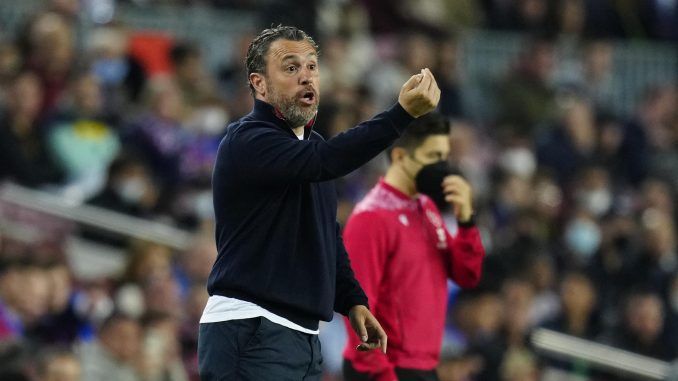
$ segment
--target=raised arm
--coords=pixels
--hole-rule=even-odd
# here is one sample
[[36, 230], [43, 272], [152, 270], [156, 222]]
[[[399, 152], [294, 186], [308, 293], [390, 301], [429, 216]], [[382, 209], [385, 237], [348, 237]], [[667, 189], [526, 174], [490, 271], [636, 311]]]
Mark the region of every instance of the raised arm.
[[232, 159], [237, 161], [239, 170], [245, 177], [254, 181], [266, 183], [327, 181], [343, 176], [358, 168], [384, 150], [394, 141], [413, 119], [432, 111], [437, 105], [441, 93], [431, 73], [427, 69], [409, 79], [401, 89], [398, 102], [388, 110], [353, 128], [326, 141], [319, 139], [299, 141], [293, 137], [278, 133], [274, 128], [254, 122], [244, 124], [239, 132], [225, 149]]

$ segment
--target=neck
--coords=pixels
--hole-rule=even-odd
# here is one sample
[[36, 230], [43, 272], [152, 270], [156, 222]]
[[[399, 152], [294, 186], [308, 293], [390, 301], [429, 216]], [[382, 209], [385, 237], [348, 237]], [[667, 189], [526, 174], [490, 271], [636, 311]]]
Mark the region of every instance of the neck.
[[395, 165], [391, 165], [386, 174], [384, 180], [386, 183], [411, 197], [415, 196], [417, 192], [415, 184], [413, 180], [409, 178], [403, 169]]
[[298, 136], [303, 134], [304, 132], [304, 126], [302, 126], [298, 127], [292, 128], [293, 132]]

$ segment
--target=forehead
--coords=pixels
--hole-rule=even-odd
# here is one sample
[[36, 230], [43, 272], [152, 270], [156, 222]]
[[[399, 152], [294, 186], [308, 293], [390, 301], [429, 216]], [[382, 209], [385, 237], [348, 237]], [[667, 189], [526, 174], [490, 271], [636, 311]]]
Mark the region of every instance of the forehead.
[[296, 41], [284, 39], [279, 39], [270, 44], [268, 53], [268, 57], [275, 61], [280, 61], [284, 59], [296, 56], [302, 57], [317, 56], [317, 53], [313, 46], [306, 40]]
[[417, 149], [422, 152], [432, 152], [430, 151], [448, 152], [450, 149], [450, 145], [448, 136], [443, 134], [438, 135], [431, 135], [427, 137]]

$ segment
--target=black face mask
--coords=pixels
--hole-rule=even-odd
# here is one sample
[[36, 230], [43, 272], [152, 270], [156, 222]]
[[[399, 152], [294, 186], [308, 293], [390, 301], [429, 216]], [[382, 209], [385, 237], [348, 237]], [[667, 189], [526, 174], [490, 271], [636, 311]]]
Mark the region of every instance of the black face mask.
[[446, 201], [442, 186], [443, 179], [450, 175], [457, 174], [459, 172], [450, 167], [446, 161], [439, 161], [434, 163], [423, 166], [422, 168], [415, 177], [415, 185], [418, 192], [426, 195], [432, 199], [441, 212], [447, 211], [450, 207], [450, 204]]

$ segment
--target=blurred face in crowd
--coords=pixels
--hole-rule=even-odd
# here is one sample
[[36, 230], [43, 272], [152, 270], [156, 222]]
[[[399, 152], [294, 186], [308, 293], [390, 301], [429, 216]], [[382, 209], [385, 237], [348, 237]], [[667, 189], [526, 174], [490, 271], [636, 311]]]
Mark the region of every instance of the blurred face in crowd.
[[134, 255], [129, 265], [129, 274], [134, 281], [142, 285], [154, 281], [161, 281], [171, 277], [171, 252], [167, 247], [155, 244], [149, 244], [140, 248]]
[[561, 299], [563, 308], [567, 314], [571, 314], [576, 317], [586, 316], [591, 312], [595, 304], [595, 292], [590, 280], [585, 276], [581, 274], [570, 274], [562, 281], [561, 288]]
[[586, 20], [586, 16], [583, 1], [579, 0], [567, 0], [562, 2], [561, 1], [559, 12], [561, 25], [564, 32], [568, 33], [577, 34], [581, 32], [584, 26]]
[[587, 264], [599, 249], [602, 241], [602, 233], [599, 223], [589, 213], [582, 211], [575, 214], [567, 223], [564, 233], [564, 240], [566, 248], [573, 254], [575, 259], [581, 264]]
[[669, 86], [657, 89], [645, 101], [645, 116], [644, 118], [650, 129], [653, 129], [653, 124], [668, 124], [676, 114], [676, 105], [678, 102], [678, 91], [672, 87]]
[[605, 215], [613, 205], [613, 193], [610, 187], [610, 182], [609, 175], [606, 169], [602, 167], [592, 167], [585, 170], [581, 174], [581, 180], [578, 188], [576, 192], [576, 198], [578, 206], [592, 215], [598, 217]]
[[37, 76], [32, 73], [23, 73], [15, 80], [8, 98], [9, 108], [13, 116], [27, 121], [31, 121], [37, 118], [41, 107], [43, 94], [41, 85]]
[[528, 21], [533, 22], [538, 22], [543, 19], [546, 15], [547, 9], [547, 5], [545, 1], [539, 0], [521, 0], [518, 5], [521, 16]]
[[655, 209], [648, 209], [642, 214], [643, 229], [643, 235], [645, 242], [646, 253], [656, 260], [666, 259], [675, 254], [675, 226], [672, 218], [663, 211]]
[[506, 281], [502, 288], [502, 293], [504, 305], [503, 309], [506, 321], [507, 331], [514, 333], [520, 333], [524, 332], [528, 329], [530, 322], [529, 316], [534, 296], [534, 291], [531, 285], [526, 281], [515, 279], [511, 279]]
[[79, 112], [85, 116], [95, 116], [101, 109], [103, 102], [100, 84], [97, 78], [91, 74], [81, 76], [74, 82], [73, 89], [74, 105]]
[[11, 77], [17, 73], [21, 66], [21, 58], [18, 49], [14, 45], [6, 43], [0, 43], [0, 80], [5, 80]]
[[125, 318], [121, 318], [109, 323], [100, 334], [100, 339], [103, 346], [109, 353], [113, 357], [118, 361], [129, 364], [134, 363], [139, 355], [142, 333], [141, 327], [136, 320]]
[[539, 374], [535, 358], [530, 352], [525, 349], [509, 349], [504, 356], [500, 367], [501, 379], [503, 381], [535, 381], [539, 380]]
[[50, 310], [54, 313], [60, 313], [67, 307], [71, 293], [71, 277], [70, 272], [67, 266], [64, 264], [49, 268], [46, 272], [47, 279], [49, 283], [50, 296], [49, 298]]
[[530, 182], [519, 176], [511, 175], [503, 179], [499, 186], [497, 198], [500, 204], [509, 210], [520, 210], [533, 202], [533, 190]]
[[31, 54], [35, 62], [52, 74], [62, 74], [70, 69], [74, 55], [74, 33], [72, 28], [61, 15], [54, 13], [46, 13], [38, 18], [32, 26], [30, 33], [31, 47]]
[[645, 207], [664, 211], [669, 214], [673, 214], [674, 206], [671, 190], [666, 182], [655, 179], [649, 179], [644, 182], [642, 186], [641, 194], [644, 199], [643, 203]]
[[151, 106], [156, 116], [162, 119], [179, 121], [182, 117], [184, 112], [184, 105], [181, 93], [176, 83], [173, 81], [166, 78], [158, 78], [155, 82], [150, 84], [150, 98]]
[[166, 279], [154, 281], [144, 286], [144, 292], [146, 308], [148, 311], [164, 313], [173, 316], [179, 316], [183, 314], [182, 302], [178, 282], [173, 278], [166, 278]]
[[553, 220], [558, 217], [563, 203], [563, 192], [553, 178], [545, 176], [537, 178], [534, 183], [534, 195], [536, 203], [535, 206], [537, 212], [540, 217], [547, 220]]
[[662, 302], [657, 295], [649, 294], [645, 295], [636, 295], [631, 298], [627, 306], [626, 317], [628, 327], [630, 331], [642, 341], [649, 343], [655, 340], [663, 330], [664, 319]]
[[10, 269], [0, 278], [2, 295], [3, 301], [20, 316], [24, 324], [31, 324], [47, 313], [49, 293], [49, 283], [44, 271], [37, 267], [30, 266], [28, 267], [15, 267]]
[[598, 149], [603, 155], [612, 156], [616, 154], [619, 150], [623, 141], [623, 127], [617, 120], [611, 120], [610, 121], [606, 121], [597, 127], [599, 133], [598, 142]]
[[528, 53], [524, 58], [524, 63], [535, 78], [541, 81], [548, 81], [550, 78], [555, 66], [555, 58], [553, 45], [547, 42], [543, 41], [533, 45]]
[[47, 381], [80, 381], [81, 367], [77, 358], [70, 354], [61, 354], [48, 360], [45, 369], [45, 374], [42, 380]]
[[187, 56], [176, 66], [175, 70], [176, 74], [180, 81], [188, 83], [201, 80], [205, 74], [203, 70], [202, 57], [198, 54], [192, 54]]
[[78, 0], [51, 0], [52, 8], [60, 12], [71, 16], [76, 17], [80, 8], [80, 4]]
[[475, 331], [479, 334], [485, 336], [493, 336], [499, 329], [502, 323], [502, 314], [503, 310], [500, 298], [495, 294], [488, 293], [479, 297], [472, 305], [472, 310], [473, 324], [475, 324]]
[[613, 63], [613, 57], [614, 49], [612, 43], [601, 41], [597, 41], [589, 45], [586, 50], [584, 60], [584, 64], [588, 81], [589, 80], [594, 81], [603, 79], [609, 75], [612, 69]]
[[592, 106], [586, 101], [578, 99], [565, 100], [564, 121], [565, 129], [570, 139], [578, 151], [583, 152], [591, 151], [596, 145], [597, 141], [597, 133], [595, 127], [595, 121]]
[[554, 265], [550, 257], [544, 255], [536, 258], [531, 269], [531, 280], [535, 290], [540, 291], [551, 289], [553, 285], [555, 276], [554, 271]]
[[147, 171], [143, 165], [132, 162], [115, 174], [111, 181], [112, 188], [127, 204], [140, 205], [149, 209], [153, 207], [157, 200], [157, 192], [153, 183]]
[[266, 54], [266, 73], [250, 73], [250, 81], [255, 90], [256, 97], [269, 103], [281, 112], [292, 128], [302, 127], [313, 119], [318, 109], [320, 85], [318, 58], [317, 52], [309, 42], [278, 39], [271, 43]]

